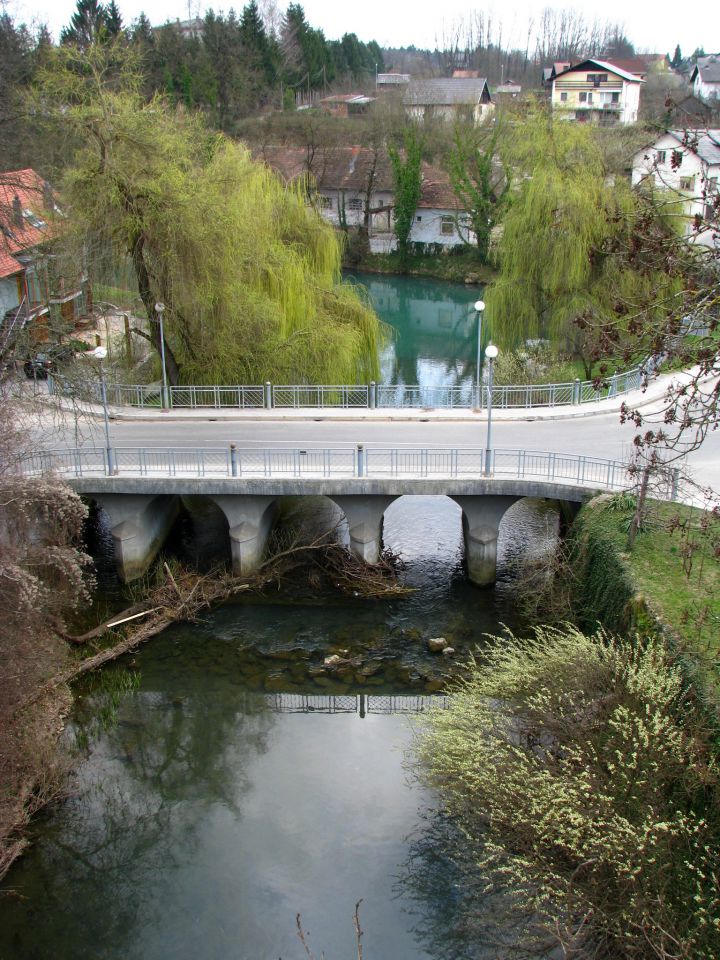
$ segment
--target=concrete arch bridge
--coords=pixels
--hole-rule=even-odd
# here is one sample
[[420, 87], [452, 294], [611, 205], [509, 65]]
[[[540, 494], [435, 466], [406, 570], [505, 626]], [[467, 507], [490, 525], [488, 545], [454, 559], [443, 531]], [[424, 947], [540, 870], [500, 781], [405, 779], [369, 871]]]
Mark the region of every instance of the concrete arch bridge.
[[[222, 448], [131, 448], [60, 450], [40, 453], [24, 463], [26, 474], [54, 471], [63, 475], [78, 492], [96, 501], [108, 516], [119, 575], [128, 582], [143, 574], [161, 547], [177, 515], [181, 496], [208, 497], [222, 512], [227, 520], [234, 570], [241, 575], [252, 573], [261, 563], [280, 497], [324, 496], [333, 500], [347, 518], [351, 552], [368, 563], [377, 562], [382, 546], [383, 517], [388, 506], [399, 497], [409, 495], [443, 495], [452, 499], [461, 507], [466, 564], [471, 581], [486, 586], [495, 581], [498, 532], [502, 518], [513, 502], [528, 497], [557, 501], [569, 515], [597, 492], [630, 488], [635, 482], [625, 463], [536, 451], [430, 448], [257, 449]], [[667, 495], [674, 496], [673, 477], [669, 477]]]

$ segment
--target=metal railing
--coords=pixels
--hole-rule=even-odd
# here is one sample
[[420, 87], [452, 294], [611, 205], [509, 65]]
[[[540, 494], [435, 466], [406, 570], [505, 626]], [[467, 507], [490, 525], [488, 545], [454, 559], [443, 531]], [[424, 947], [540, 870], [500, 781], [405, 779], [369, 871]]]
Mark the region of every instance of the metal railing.
[[[484, 409], [488, 401], [488, 388], [483, 384], [479, 390], [472, 384], [444, 387], [398, 384], [316, 385], [280, 385], [267, 382], [261, 385], [174, 386], [169, 388], [168, 405], [174, 409], [339, 409], [398, 409], [402, 408], [447, 409], [465, 408]], [[646, 363], [627, 372], [616, 374], [600, 381], [578, 379], [562, 383], [526, 385], [492, 385], [492, 405], [500, 409], [551, 407], [584, 404], [618, 396], [640, 388], [652, 365]], [[109, 405], [154, 408], [162, 408], [162, 389], [160, 385], [116, 384], [107, 382], [107, 393]], [[100, 382], [69, 380], [56, 375], [48, 378], [49, 394], [102, 403]]]
[[[467, 479], [486, 477], [548, 481], [597, 489], [615, 490], [626, 489], [635, 485], [635, 475], [626, 463], [593, 457], [532, 450], [494, 449], [487, 458], [484, 448], [402, 448], [357, 446], [336, 448], [239, 448], [232, 446], [215, 448], [169, 447], [115, 447], [110, 450], [87, 447], [36, 452], [21, 462], [18, 468], [26, 475], [39, 475], [50, 472], [73, 478], [104, 477], [142, 478], [153, 477], [182, 478], [293, 478], [297, 479], [348, 478], [386, 479], [390, 478]], [[677, 495], [678, 470], [666, 469], [666, 496], [673, 500]]]

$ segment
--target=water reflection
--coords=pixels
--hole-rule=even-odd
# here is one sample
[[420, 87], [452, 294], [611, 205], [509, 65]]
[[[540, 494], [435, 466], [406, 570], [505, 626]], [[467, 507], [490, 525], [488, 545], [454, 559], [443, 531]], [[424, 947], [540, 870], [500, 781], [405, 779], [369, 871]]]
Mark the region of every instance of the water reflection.
[[[392, 328], [394, 335], [380, 356], [381, 373], [380, 382], [390, 384], [418, 384], [424, 387], [470, 386], [475, 376], [478, 318], [473, 305], [481, 294], [479, 288], [421, 278], [370, 274], [348, 273], [347, 277], [361, 284], [367, 289], [374, 307], [381, 319]], [[486, 342], [489, 331], [482, 336]]]

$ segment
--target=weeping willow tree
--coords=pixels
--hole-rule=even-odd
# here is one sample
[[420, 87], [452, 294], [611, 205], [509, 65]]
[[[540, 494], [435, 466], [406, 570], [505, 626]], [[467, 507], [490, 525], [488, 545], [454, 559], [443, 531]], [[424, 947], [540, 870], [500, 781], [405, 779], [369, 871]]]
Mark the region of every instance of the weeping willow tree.
[[170, 109], [160, 98], [147, 102], [140, 95], [140, 74], [127, 49], [90, 48], [81, 58], [74, 49], [59, 50], [41, 76], [41, 103], [75, 138], [72, 160], [64, 180], [64, 195], [71, 212], [77, 246], [82, 245], [89, 269], [130, 257], [156, 348], [161, 342], [153, 304], [164, 302], [168, 372], [172, 382], [351, 382], [376, 376], [381, 324], [355, 287], [341, 283], [341, 245], [334, 231], [306, 201], [306, 184], [286, 187], [242, 146], [207, 130], [198, 116]]
[[[536, 117], [517, 130], [510, 161], [519, 176], [520, 187], [511, 200], [499, 246], [500, 275], [485, 294], [495, 340], [511, 349], [528, 339], [545, 338], [583, 362], [588, 376], [599, 351], [597, 341], [584, 332], [608, 317], [626, 316], [629, 324], [638, 316], [661, 315], [680, 288], [680, 281], [664, 272], [660, 263], [639, 256], [633, 245], [633, 234], [641, 215], [630, 185], [608, 176], [599, 142], [589, 126]], [[653, 227], [660, 232], [671, 230], [659, 218]]]

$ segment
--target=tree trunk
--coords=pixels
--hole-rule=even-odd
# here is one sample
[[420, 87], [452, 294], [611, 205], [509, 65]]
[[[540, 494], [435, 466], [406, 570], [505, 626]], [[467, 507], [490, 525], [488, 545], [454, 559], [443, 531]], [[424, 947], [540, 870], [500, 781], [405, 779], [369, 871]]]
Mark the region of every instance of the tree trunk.
[[[149, 274], [144, 259], [144, 248], [145, 240], [144, 236], [140, 231], [136, 236], [132, 245], [131, 254], [140, 296], [147, 312], [150, 323], [150, 339], [160, 355], [162, 355], [162, 348], [159, 323], [156, 317], [153, 294]], [[180, 381], [179, 366], [173, 352], [168, 343], [164, 336], [165, 365], [169, 383], [173, 386], [178, 385]]]
[[629, 527], [626, 545], [628, 552], [632, 551], [636, 540], [637, 534], [641, 527], [644, 517], [651, 467], [650, 465], [646, 465], [643, 470], [642, 479], [639, 493], [636, 502], [636, 508]]

